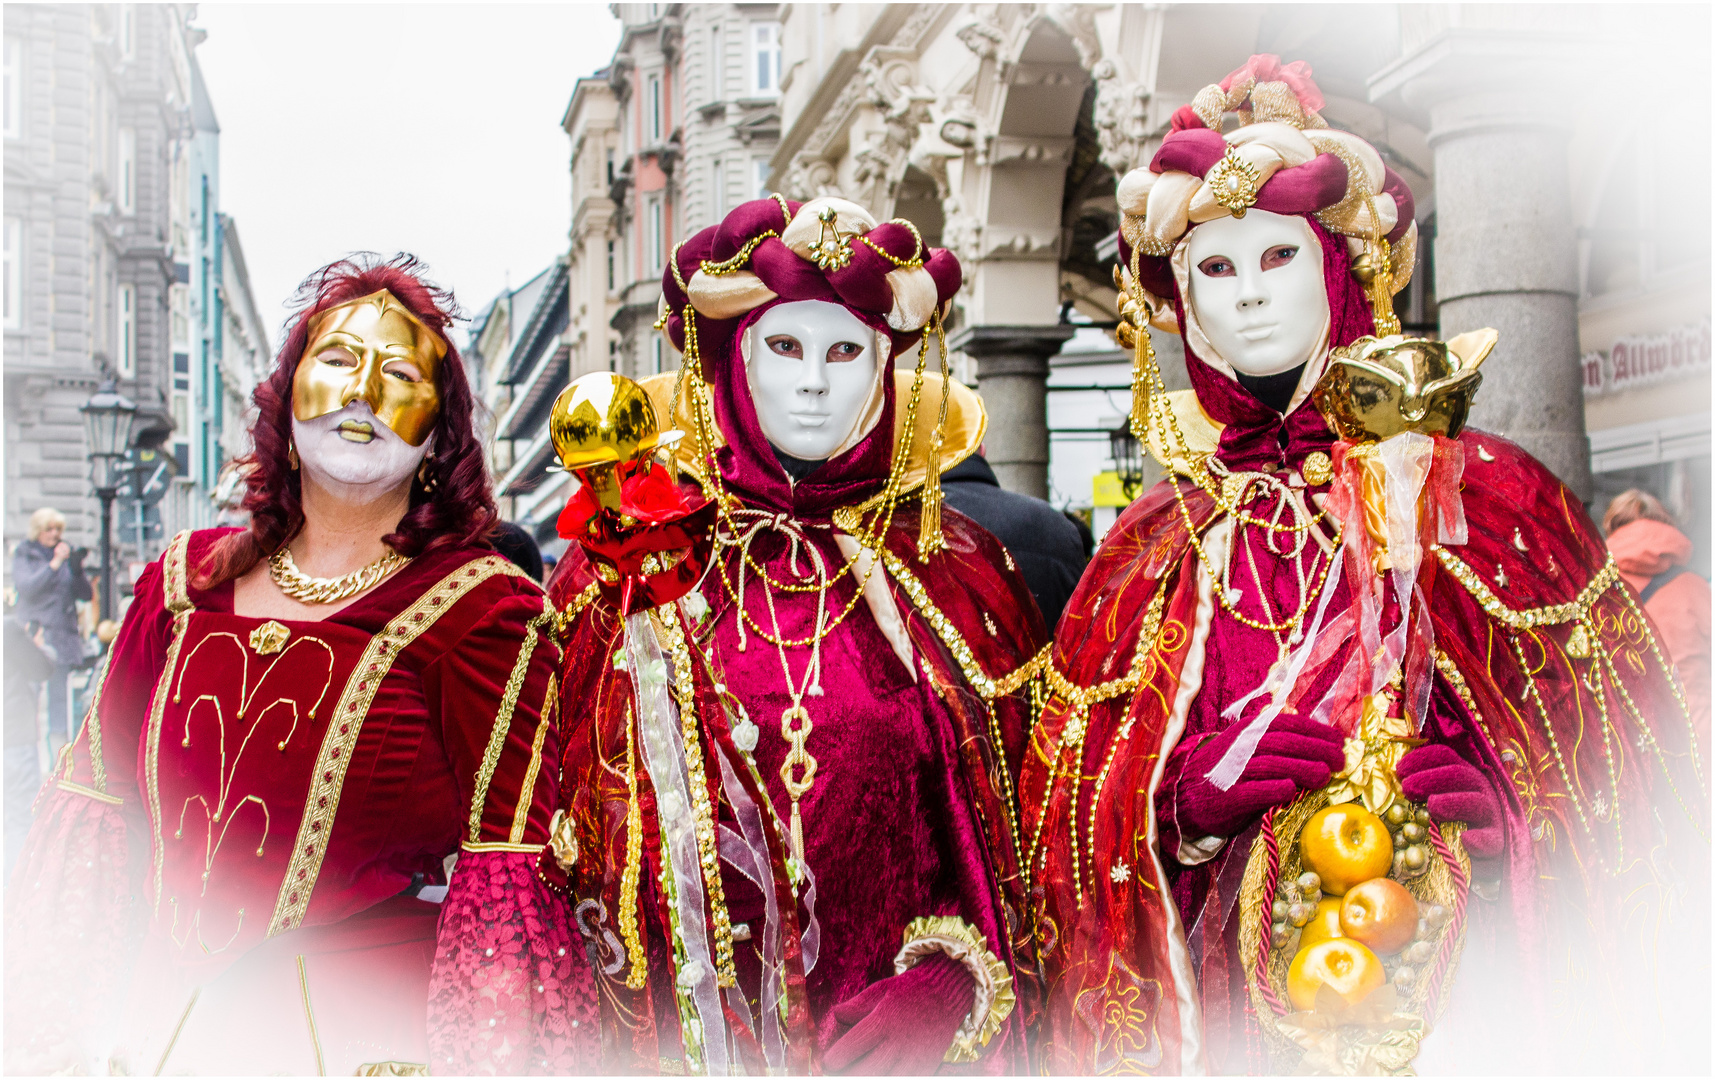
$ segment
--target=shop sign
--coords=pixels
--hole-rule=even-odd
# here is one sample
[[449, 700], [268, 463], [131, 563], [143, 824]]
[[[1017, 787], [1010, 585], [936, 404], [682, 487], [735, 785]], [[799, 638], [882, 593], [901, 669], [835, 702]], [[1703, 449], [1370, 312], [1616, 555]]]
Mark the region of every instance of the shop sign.
[[1660, 335], [1634, 335], [1617, 339], [1608, 353], [1590, 352], [1583, 357], [1583, 387], [1587, 397], [1664, 382], [1711, 370], [1711, 323], [1707, 317], [1700, 323], [1679, 327]]

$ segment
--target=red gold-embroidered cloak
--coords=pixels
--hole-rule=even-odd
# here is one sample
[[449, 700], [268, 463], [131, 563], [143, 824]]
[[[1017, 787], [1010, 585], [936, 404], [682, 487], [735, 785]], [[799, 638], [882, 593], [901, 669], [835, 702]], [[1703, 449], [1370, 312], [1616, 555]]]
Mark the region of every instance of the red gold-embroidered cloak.
[[[218, 531], [181, 534], [141, 577], [85, 727], [42, 793], [32, 834], [6, 901], [7, 1064], [23, 1071], [82, 1064], [112, 1045], [115, 1064], [129, 1071], [350, 1074], [361, 1066], [401, 1062], [445, 1072], [558, 1072], [581, 1067], [580, 1040], [592, 1034], [593, 988], [563, 907], [534, 874], [555, 798], [554, 669], [559, 656], [542, 591], [503, 559], [477, 548], [428, 554], [413, 561], [368, 594], [320, 622], [286, 622], [233, 615], [231, 584], [203, 592], [188, 579]], [[444, 884], [440, 906], [416, 894]], [[442, 860], [460, 853], [449, 885]]]
[[[1627, 1055], [1641, 1049], [1624, 1034], [1650, 1005], [1627, 997], [1643, 964], [1640, 933], [1689, 895], [1692, 912], [1707, 893], [1706, 791], [1684, 704], [1631, 589], [1621, 581], [1578, 500], [1534, 459], [1498, 436], [1468, 429], [1461, 436], [1468, 543], [1433, 549], [1421, 569], [1438, 655], [1425, 738], [1452, 746], [1481, 770], [1503, 797], [1506, 841], [1497, 880], [1470, 896], [1471, 926], [1449, 1013], [1424, 1046], [1451, 1068], [1531, 1067], [1601, 1050]], [[1200, 724], [1213, 724], [1230, 686], [1256, 682], [1271, 659], [1208, 649], [1221, 617], [1186, 524], [1204, 535], [1221, 520], [1210, 497], [1178, 479], [1185, 491], [1183, 512], [1165, 481], [1136, 502], [1117, 521], [1066, 609], [1048, 673], [1053, 692], [1032, 735], [1019, 786], [1047, 996], [1037, 1064], [1053, 1073], [1267, 1072], [1236, 946], [1238, 885], [1255, 826], [1206, 863], [1184, 866], [1157, 816]], [[1302, 444], [1296, 433], [1273, 444], [1295, 463], [1329, 437]]]

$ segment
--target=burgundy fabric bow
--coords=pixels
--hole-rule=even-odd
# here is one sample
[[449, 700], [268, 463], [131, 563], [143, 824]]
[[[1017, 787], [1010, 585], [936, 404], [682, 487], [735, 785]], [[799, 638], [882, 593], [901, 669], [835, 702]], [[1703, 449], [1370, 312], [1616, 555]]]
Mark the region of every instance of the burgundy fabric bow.
[[1307, 112], [1318, 112], [1326, 103], [1312, 76], [1312, 69], [1308, 63], [1300, 60], [1282, 66], [1279, 56], [1274, 54], [1257, 54], [1251, 58], [1220, 82], [1221, 90], [1230, 92], [1235, 85], [1247, 77], [1254, 83], [1265, 82], [1285, 82], [1298, 99], [1302, 109]]

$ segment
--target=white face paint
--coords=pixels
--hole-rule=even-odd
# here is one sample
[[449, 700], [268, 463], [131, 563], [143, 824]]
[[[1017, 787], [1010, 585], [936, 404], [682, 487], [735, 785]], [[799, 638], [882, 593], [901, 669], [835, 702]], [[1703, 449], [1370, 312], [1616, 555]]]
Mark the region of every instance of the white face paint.
[[759, 424], [769, 442], [792, 457], [808, 460], [826, 460], [851, 436], [870, 399], [877, 373], [876, 332], [840, 305], [824, 301], [801, 301], [781, 304], [765, 312], [749, 330], [747, 379]]
[[1315, 239], [1304, 219], [1252, 209], [1242, 218], [1223, 217], [1204, 223], [1191, 232], [1189, 254], [1190, 303], [1202, 330], [1221, 358], [1242, 375], [1265, 376], [1285, 372], [1309, 360], [1327, 323], [1329, 311], [1321, 257]]
[[341, 409], [306, 421], [292, 419], [293, 438], [303, 472], [320, 486], [345, 501], [361, 504], [383, 497], [408, 481], [432, 447], [432, 435], [419, 446], [412, 446], [376, 417], [366, 402], [358, 400]]

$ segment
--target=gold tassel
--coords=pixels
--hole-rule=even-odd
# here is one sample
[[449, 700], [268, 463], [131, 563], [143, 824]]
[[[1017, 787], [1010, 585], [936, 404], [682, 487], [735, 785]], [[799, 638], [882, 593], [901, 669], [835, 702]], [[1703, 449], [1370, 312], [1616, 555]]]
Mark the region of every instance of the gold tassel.
[[926, 463], [926, 472], [921, 499], [920, 529], [918, 543], [918, 560], [926, 563], [930, 555], [946, 549], [947, 545], [942, 528], [942, 510], [941, 461], [950, 396], [951, 378], [943, 329], [938, 313], [932, 315], [926, 332], [935, 334], [939, 348], [942, 392], [937, 421], [931, 437]]
[[1132, 273], [1128, 276], [1119, 266], [1114, 269], [1114, 282], [1120, 296], [1119, 312], [1121, 320], [1115, 334], [1123, 346], [1130, 346], [1133, 351], [1131, 379], [1131, 405], [1129, 413], [1129, 429], [1134, 438], [1147, 445], [1152, 394], [1158, 389], [1159, 376], [1149, 330], [1150, 308], [1146, 301], [1137, 298], [1135, 291], [1138, 251], [1134, 249]]

